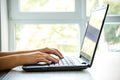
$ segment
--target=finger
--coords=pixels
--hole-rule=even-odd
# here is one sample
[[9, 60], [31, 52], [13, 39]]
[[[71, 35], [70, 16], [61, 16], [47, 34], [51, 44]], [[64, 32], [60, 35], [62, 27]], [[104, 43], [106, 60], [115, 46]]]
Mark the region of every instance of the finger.
[[52, 48], [52, 54], [54, 54], [60, 58], [63, 58], [63, 55], [56, 49]]
[[53, 50], [56, 50], [59, 54], [60, 58], [64, 58], [62, 54], [59, 50], [55, 49]]
[[59, 57], [59, 58], [63, 58], [63, 56], [57, 49], [51, 48], [45, 48], [45, 50], [44, 48], [42, 52], [45, 53], [53, 54]]
[[48, 60], [44, 58], [39, 60], [41, 61], [39, 62], [44, 62], [48, 64], [50, 64], [52, 63]]
[[50, 55], [46, 57], [48, 58], [47, 59], [55, 63], [57, 63], [59, 60]]

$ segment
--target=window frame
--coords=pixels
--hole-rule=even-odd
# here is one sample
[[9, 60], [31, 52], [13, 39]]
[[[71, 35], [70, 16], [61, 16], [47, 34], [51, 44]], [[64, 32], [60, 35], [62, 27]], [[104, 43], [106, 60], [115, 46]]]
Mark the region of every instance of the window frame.
[[[82, 42], [82, 40], [84, 32], [86, 28], [85, 26], [86, 18], [85, 16], [87, 15], [85, 13], [87, 12], [84, 10], [86, 7], [87, 6], [83, 3], [86, 3], [86, 0], [75, 0], [75, 10], [77, 11], [73, 12], [47, 12], [49, 13], [45, 12], [36, 12], [38, 13], [34, 12], [35, 13], [29, 12], [31, 13], [25, 12], [19, 12], [18, 9], [17, 4], [18, 6], [18, 0], [7, 0], [8, 2], [8, 13], [9, 11], [8, 16], [9, 24], [8, 28], [9, 30], [8, 35], [9, 43], [8, 41], [9, 45], [8, 43], [9, 47], [10, 52], [11, 51], [15, 50], [15, 25], [19, 23], [20, 24], [58, 24], [56, 23], [61, 24], [75, 24], [73, 23], [77, 24], [76, 23], [80, 25], [80, 45]], [[52, 17], [53, 15], [54, 17], [54, 18]], [[42, 19], [41, 17], [42, 15]], [[30, 16], [32, 17], [29, 17]]]
[[[81, 30], [80, 39], [80, 43], [81, 45], [84, 35], [84, 34], [86, 27], [85, 28], [86, 24], [85, 23], [87, 22], [89, 18], [86, 14], [86, 0], [75, 0], [76, 8], [76, 12], [49, 12], [48, 13], [44, 12], [43, 12], [39, 15], [38, 11], [37, 13], [33, 13], [31, 12], [28, 16], [28, 12], [23, 13], [19, 12], [17, 8], [19, 7], [15, 7], [19, 4], [17, 4], [18, 0], [4, 0], [7, 1], [7, 5], [5, 6], [8, 6], [8, 9], [5, 10], [8, 10], [8, 18], [9, 24], [7, 28], [6, 26], [6, 31], [8, 28], [8, 33], [6, 32], [7, 33], [3, 32], [6, 34], [6, 40], [8, 37], [8, 41], [6, 41], [7, 44], [4, 45], [8, 46], [9, 44], [9, 50], [14, 50], [15, 48], [15, 24], [17, 23], [26, 24], [24, 23], [28, 24], [32, 24], [30, 23], [37, 24], [55, 24], [59, 23], [57, 24], [72, 23], [70, 24], [78, 23], [80, 26], [80, 32]], [[114, 23], [120, 23], [120, 15], [108, 15], [106, 19], [106, 24], [111, 23], [111, 22]], [[3, 41], [6, 42], [2, 39], [2, 46], [3, 44], [4, 46]], [[41, 17], [42, 15], [42, 18], [39, 18]], [[52, 17], [53, 15], [54, 17], [54, 18]], [[40, 16], [40, 17], [36, 17], [39, 16]], [[32, 17], [29, 17], [30, 16]]]
[[8, 30], [8, 11], [7, 4], [7, 0], [1, 0], [1, 51], [8, 51], [8, 40], [9, 42], [8, 37], [8, 33], [9, 35]]
[[83, 6], [81, 6], [82, 4], [81, 3], [85, 1], [83, 0], [75, 0], [75, 12], [19, 12], [19, 6], [18, 8], [19, 4], [19, 1], [17, 0], [8, 0], [9, 5], [10, 4], [9, 8], [10, 12], [9, 10], [10, 14], [9, 12], [9, 18], [14, 19], [25, 19], [23, 20], [28, 19], [32, 19], [30, 20], [37, 19], [53, 19], [51, 20], [56, 19], [79, 19], [79, 17], [83, 16], [81, 14], [81, 10], [79, 9]]
[[[105, 24], [103, 25], [110, 24], [120, 24], [120, 14], [107, 14], [106, 21], [105, 19]], [[105, 41], [105, 39], [104, 32], [102, 32], [100, 43], [102, 43], [102, 45], [99, 45], [99, 46], [101, 50], [103, 46], [106, 46], [107, 48], [106, 50], [110, 51], [108, 50], [108, 46]], [[102, 6], [104, 4], [103, 1], [104, 0], [99, 0], [97, 1], [101, 3], [98, 4], [98, 6]], [[107, 2], [109, 5], [109, 9], [111, 8], [111, 4], [110, 6], [109, 2]], [[89, 18], [90, 17], [86, 15], [88, 21]], [[109, 10], [107, 11], [109, 12]], [[86, 2], [86, 4], [87, 4], [87, 3]], [[108, 27], [109, 27], [109, 26], [108, 25]], [[104, 43], [104, 44], [103, 45], [103, 43]]]

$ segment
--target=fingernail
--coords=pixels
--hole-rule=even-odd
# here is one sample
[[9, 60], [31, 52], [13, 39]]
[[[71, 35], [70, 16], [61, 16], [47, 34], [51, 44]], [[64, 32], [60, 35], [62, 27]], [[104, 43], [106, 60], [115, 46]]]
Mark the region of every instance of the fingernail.
[[61, 58], [64, 58], [62, 55]]
[[57, 63], [59, 60], [54, 61]]
[[50, 64], [53, 62], [49, 61], [49, 65]]

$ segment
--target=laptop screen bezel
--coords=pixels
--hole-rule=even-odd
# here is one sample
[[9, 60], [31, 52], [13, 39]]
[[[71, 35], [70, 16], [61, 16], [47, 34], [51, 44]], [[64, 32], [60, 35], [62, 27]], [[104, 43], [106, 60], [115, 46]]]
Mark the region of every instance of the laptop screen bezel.
[[[95, 56], [95, 54], [98, 44], [102, 30], [102, 28], [103, 28], [106, 17], [108, 11], [109, 5], [108, 3], [107, 5], [97, 9], [93, 11], [92, 12], [91, 14], [93, 13], [94, 12], [105, 9], [106, 10], [105, 13], [102, 23], [98, 37], [97, 41], [96, 42], [95, 47], [92, 58], [90, 59], [88, 59], [89, 55], [88, 55], [84, 52], [82, 50], [83, 44], [86, 34], [89, 24], [89, 21], [87, 25], [87, 26], [83, 40], [82, 45], [80, 51], [81, 49], [80, 53], [80, 57], [84, 58], [87, 62], [89, 66], [90, 67], [91, 67]], [[91, 19], [91, 15], [90, 14], [90, 16]], [[89, 18], [89, 20], [90, 20], [90, 19]]]

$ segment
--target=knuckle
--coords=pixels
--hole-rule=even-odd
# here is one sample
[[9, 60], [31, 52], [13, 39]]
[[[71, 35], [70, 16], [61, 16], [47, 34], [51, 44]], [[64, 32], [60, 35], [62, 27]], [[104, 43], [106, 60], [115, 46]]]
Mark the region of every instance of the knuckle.
[[49, 55], [47, 54], [42, 55], [45, 57], [49, 57]]
[[39, 55], [40, 53], [39, 52], [35, 52], [34, 54]]
[[47, 46], [45, 49], [49, 49]]

